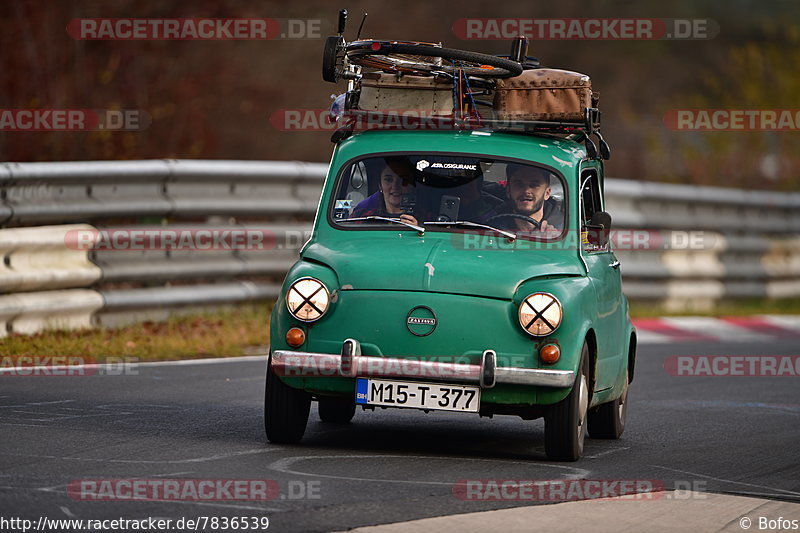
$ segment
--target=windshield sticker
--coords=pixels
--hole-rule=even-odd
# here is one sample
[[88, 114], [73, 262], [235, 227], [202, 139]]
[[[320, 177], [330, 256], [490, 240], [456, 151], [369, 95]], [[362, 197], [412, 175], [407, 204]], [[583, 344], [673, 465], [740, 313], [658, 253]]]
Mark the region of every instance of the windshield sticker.
[[468, 170], [472, 171], [476, 171], [478, 168], [477, 164], [451, 163], [443, 163], [437, 162], [431, 163], [424, 159], [417, 162], [416, 167], [418, 171], [422, 171], [427, 168], [436, 169]]
[[477, 170], [477, 165], [464, 164], [456, 163], [434, 163], [430, 165], [430, 168], [455, 169], [458, 170]]
[[346, 199], [342, 200], [336, 200], [335, 205], [335, 209], [350, 209], [352, 205], [352, 200], [350, 199]]

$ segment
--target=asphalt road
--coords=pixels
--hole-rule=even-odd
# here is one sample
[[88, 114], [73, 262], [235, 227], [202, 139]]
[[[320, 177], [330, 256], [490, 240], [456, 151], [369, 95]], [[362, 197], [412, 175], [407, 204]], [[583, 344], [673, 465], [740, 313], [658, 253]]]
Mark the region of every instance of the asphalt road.
[[[320, 423], [314, 406], [305, 439], [297, 446], [271, 446], [264, 437], [262, 418], [265, 359], [212, 364], [141, 366], [134, 375], [75, 377], [0, 377], [0, 517], [40, 518], [195, 518], [203, 516], [268, 516], [271, 531], [329, 531], [450, 514], [529, 505], [525, 502], [463, 501], [453, 495], [453, 483], [466, 479], [552, 479], [563, 478], [660, 480], [664, 486], [751, 495], [800, 502], [800, 463], [797, 459], [800, 415], [800, 390], [798, 377], [672, 377], [662, 367], [669, 355], [799, 355], [797, 338], [763, 343], [654, 344], [641, 346], [636, 375], [629, 397], [628, 425], [621, 441], [588, 440], [584, 458], [576, 463], [548, 463], [543, 454], [543, 422], [507, 417], [483, 419], [471, 415], [392, 410], [357, 413], [351, 425], [337, 426]], [[68, 485], [78, 479], [268, 479], [277, 481], [281, 495], [270, 501], [177, 502], [85, 501], [67, 494]]]

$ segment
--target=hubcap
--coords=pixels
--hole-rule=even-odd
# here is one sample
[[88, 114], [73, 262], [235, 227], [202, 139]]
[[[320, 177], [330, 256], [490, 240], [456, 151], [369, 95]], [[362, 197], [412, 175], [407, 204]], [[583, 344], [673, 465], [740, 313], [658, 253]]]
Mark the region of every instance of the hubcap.
[[578, 406], [579, 410], [578, 417], [577, 432], [579, 441], [582, 441], [582, 435], [584, 431], [586, 416], [588, 408], [588, 386], [586, 376], [581, 373], [581, 378], [579, 391]]
[[628, 378], [626, 375], [626, 381], [624, 390], [619, 400], [618, 411], [619, 420], [624, 422], [626, 414], [627, 404], [627, 396], [629, 384], [628, 382]]

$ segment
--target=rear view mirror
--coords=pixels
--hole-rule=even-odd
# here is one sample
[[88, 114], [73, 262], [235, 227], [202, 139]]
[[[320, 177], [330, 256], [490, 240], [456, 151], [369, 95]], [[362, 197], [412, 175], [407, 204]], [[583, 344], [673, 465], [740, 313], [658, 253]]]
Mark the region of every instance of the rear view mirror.
[[604, 247], [608, 245], [611, 225], [611, 218], [610, 214], [604, 211], [600, 211], [595, 213], [590, 221], [586, 226], [588, 233], [588, 242], [599, 247]]

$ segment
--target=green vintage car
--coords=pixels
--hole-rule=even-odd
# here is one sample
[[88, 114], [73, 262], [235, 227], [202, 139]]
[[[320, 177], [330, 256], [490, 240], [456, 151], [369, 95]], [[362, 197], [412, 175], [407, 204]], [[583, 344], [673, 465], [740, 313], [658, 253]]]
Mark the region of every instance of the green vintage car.
[[474, 129], [470, 131], [365, 131], [341, 141], [335, 148], [311, 236], [285, 280], [271, 319], [270, 356], [266, 378], [265, 427], [270, 442], [297, 443], [304, 434], [312, 401], [316, 400], [322, 422], [349, 423], [357, 406], [459, 411], [483, 416], [516, 415], [528, 420], [545, 417], [545, 453], [552, 460], [576, 461], [582, 454], [585, 436], [617, 439], [624, 430], [628, 388], [634, 373], [636, 335], [621, 288], [619, 264], [608, 242], [610, 217], [603, 209], [603, 162], [589, 157], [583, 144], [565, 136]]

